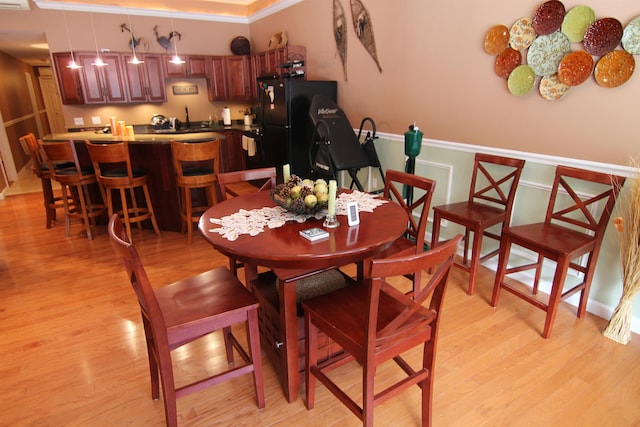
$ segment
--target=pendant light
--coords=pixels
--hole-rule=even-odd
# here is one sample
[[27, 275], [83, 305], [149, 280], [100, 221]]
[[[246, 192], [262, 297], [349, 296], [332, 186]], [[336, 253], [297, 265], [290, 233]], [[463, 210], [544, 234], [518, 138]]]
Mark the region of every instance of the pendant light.
[[135, 44], [136, 44], [132, 26], [131, 24], [131, 20], [130, 15], [128, 15], [128, 19], [129, 27], [131, 31], [131, 44], [133, 56], [131, 60], [127, 61], [127, 62], [131, 64], [138, 65], [144, 63], [144, 61], [139, 59], [138, 58], [136, 54], [135, 48]]
[[72, 69], [77, 69], [82, 68], [82, 66], [77, 64], [75, 60], [71, 43], [69, 28], [68, 24], [67, 19], [66, 11], [64, 7], [64, 1], [63, 4], [63, 15], [65, 24], [66, 32], [70, 50], [71, 60], [67, 66], [65, 67]]
[[172, 18], [171, 16], [172, 34], [173, 36], [170, 38], [174, 39], [174, 47], [175, 55], [169, 62], [173, 64], [184, 64], [186, 61], [183, 60], [179, 57], [177, 48], [177, 44], [178, 40], [175, 37], [175, 32], [173, 16]]
[[101, 67], [106, 65], [108, 64], [104, 63], [99, 53], [95, 28], [93, 17], [93, 13], [91, 11], [90, 15], [93, 34], [95, 46], [96, 48], [96, 56], [95, 60], [90, 64], [92, 65]]

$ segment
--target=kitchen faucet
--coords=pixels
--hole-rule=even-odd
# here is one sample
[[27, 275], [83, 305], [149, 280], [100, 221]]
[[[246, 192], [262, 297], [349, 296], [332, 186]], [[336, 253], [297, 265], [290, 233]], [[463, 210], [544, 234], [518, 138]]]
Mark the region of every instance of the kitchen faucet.
[[190, 126], [189, 113], [188, 106], [185, 106], [185, 110], [186, 116], [185, 124], [186, 128], [189, 128]]

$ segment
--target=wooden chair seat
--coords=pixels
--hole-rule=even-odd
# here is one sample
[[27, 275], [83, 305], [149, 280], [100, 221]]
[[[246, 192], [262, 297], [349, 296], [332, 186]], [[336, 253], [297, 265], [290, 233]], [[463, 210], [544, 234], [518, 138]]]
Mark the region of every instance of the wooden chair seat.
[[[127, 230], [127, 234], [131, 239], [131, 224], [136, 223], [141, 230], [141, 221], [150, 220], [155, 232], [159, 235], [160, 231], [155, 217], [147, 184], [147, 175], [145, 170], [132, 166], [127, 142], [109, 143], [94, 143], [85, 141], [99, 183], [104, 192], [109, 216], [116, 212], [123, 218]], [[119, 195], [120, 203], [120, 209], [116, 209], [113, 197], [113, 191]], [[144, 205], [140, 203], [136, 195], [137, 188], [143, 191]]]
[[[211, 206], [217, 202], [218, 198], [216, 191], [217, 183], [217, 177], [220, 167], [220, 141], [216, 139], [212, 141], [190, 143], [171, 141], [171, 145], [176, 182], [180, 192], [180, 208], [183, 231], [187, 230], [187, 238], [188, 244], [192, 243], [193, 227], [197, 224], [202, 213]], [[195, 203], [192, 192], [200, 191], [204, 193], [204, 202]]]
[[[525, 160], [479, 153], [475, 155], [470, 188], [467, 201], [440, 205], [433, 208], [433, 221], [431, 247], [435, 247], [439, 244], [442, 221], [449, 221], [464, 227], [464, 245], [462, 262], [455, 262], [455, 266], [469, 273], [468, 292], [472, 296], [475, 292], [476, 278], [479, 266], [483, 262], [499, 254], [499, 249], [494, 249], [482, 255], [481, 250], [484, 237], [500, 241], [500, 231], [490, 229], [499, 225], [503, 228], [509, 225], [517, 188]], [[469, 240], [473, 233], [473, 241]], [[469, 258], [469, 248], [471, 248], [471, 254]]]
[[[501, 290], [504, 289], [547, 313], [542, 333], [543, 338], [549, 338], [560, 301], [576, 293], [581, 293], [577, 314], [579, 318], [584, 318], [591, 284], [603, 237], [619, 191], [625, 181], [623, 177], [558, 165], [544, 222], [503, 228], [500, 247], [500, 253], [491, 301], [493, 307], [497, 306]], [[537, 297], [539, 283], [545, 258], [555, 262], [555, 269], [549, 297], [546, 301]], [[534, 269], [533, 284], [530, 293], [511, 283], [505, 282], [505, 275]], [[538, 259], [521, 262], [517, 265], [508, 265], [512, 245], [521, 246], [535, 253]], [[570, 268], [582, 274], [580, 282], [565, 290], [565, 281]], [[591, 188], [583, 190], [589, 183]]]
[[[122, 257], [131, 283], [139, 302], [146, 337], [151, 381], [152, 399], [159, 399], [161, 386], [165, 409], [166, 425], [177, 426], [177, 398], [246, 374], [252, 373], [258, 408], [263, 408], [265, 404], [257, 310], [259, 306], [258, 300], [224, 267], [217, 268], [157, 289], [153, 288], [141, 262], [137, 251], [130, 241], [119, 216], [115, 213], [110, 219], [108, 228], [110, 237], [116, 244], [117, 253]], [[206, 378], [195, 381], [177, 388], [172, 362], [171, 351], [218, 330], [222, 330], [229, 369], [222, 372], [213, 372]], [[242, 323], [246, 324], [248, 350], [244, 349], [232, 331], [231, 326]], [[234, 350], [240, 355], [245, 364], [234, 364]]]

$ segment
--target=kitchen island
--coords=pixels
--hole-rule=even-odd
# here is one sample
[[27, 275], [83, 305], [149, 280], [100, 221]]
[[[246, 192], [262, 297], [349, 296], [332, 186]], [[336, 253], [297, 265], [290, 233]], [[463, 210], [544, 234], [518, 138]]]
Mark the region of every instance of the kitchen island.
[[[149, 192], [158, 224], [161, 230], [168, 231], [181, 231], [181, 220], [179, 208], [179, 193], [176, 183], [173, 165], [170, 141], [174, 140], [184, 142], [200, 142], [221, 139], [221, 172], [244, 169], [245, 165], [241, 144], [241, 135], [234, 139], [230, 132], [239, 132], [234, 130], [226, 131], [222, 127], [220, 132], [157, 133], [137, 134], [132, 137], [114, 136], [109, 133], [105, 133], [93, 131], [69, 132], [48, 135], [43, 138], [43, 142], [74, 141], [81, 166], [91, 166], [91, 161], [84, 141], [104, 143], [128, 141], [131, 160], [134, 167], [144, 168], [147, 172]], [[152, 227], [145, 222], [144, 227]]]

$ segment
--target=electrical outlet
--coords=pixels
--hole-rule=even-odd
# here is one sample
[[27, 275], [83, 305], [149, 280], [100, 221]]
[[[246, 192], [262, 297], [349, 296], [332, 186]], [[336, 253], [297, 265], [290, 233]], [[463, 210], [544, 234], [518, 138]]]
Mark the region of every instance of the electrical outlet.
[[91, 116], [92, 124], [97, 125], [101, 124], [101, 120], [100, 116]]
[[74, 120], [74, 125], [78, 126], [82, 126], [84, 125], [84, 121], [82, 117], [75, 117]]

